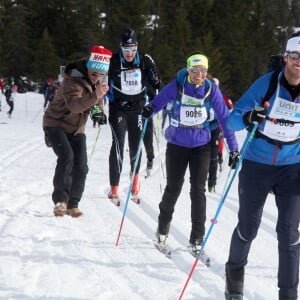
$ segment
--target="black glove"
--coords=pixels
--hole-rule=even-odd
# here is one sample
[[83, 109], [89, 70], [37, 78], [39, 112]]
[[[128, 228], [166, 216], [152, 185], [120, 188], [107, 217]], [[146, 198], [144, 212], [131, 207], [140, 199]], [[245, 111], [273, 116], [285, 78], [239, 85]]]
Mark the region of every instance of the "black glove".
[[107, 119], [106, 115], [102, 112], [98, 112], [100, 113], [97, 113], [92, 116], [92, 120], [100, 125], [103, 125], [107, 124]]
[[248, 112], [243, 116], [244, 123], [248, 126], [254, 124], [258, 123], [259, 125], [266, 117], [267, 109], [264, 107], [258, 106], [260, 107], [256, 107], [255, 110]]
[[235, 169], [240, 158], [240, 154], [238, 150], [234, 150], [229, 153], [229, 161], [228, 166], [232, 168], [233, 169]]
[[152, 107], [149, 103], [148, 105], [144, 106], [142, 112], [142, 116], [146, 119], [148, 119], [152, 117], [153, 111]]

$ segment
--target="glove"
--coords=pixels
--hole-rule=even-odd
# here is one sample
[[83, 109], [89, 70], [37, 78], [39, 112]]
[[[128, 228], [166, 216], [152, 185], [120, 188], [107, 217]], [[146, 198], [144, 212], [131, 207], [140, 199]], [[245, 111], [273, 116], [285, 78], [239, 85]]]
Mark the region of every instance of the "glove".
[[240, 154], [238, 150], [234, 150], [229, 153], [229, 161], [228, 166], [232, 168], [230, 169], [235, 169], [238, 162], [240, 158]]
[[93, 118], [102, 111], [101, 110], [99, 107], [100, 106], [95, 105], [91, 108], [90, 112], [90, 116], [93, 121]]
[[91, 109], [90, 114], [92, 121], [93, 119], [94, 124], [97, 123], [100, 125], [108, 124], [107, 123], [107, 118], [105, 114], [101, 110], [98, 106], [93, 106]]
[[106, 115], [102, 112], [98, 113], [97, 113], [93, 115], [92, 120], [97, 123], [99, 124], [97, 125], [103, 125], [107, 124], [107, 119]]
[[107, 124], [107, 116], [102, 112], [98, 114], [97, 117], [97, 121], [99, 125], [103, 125]]
[[259, 125], [266, 117], [267, 109], [264, 107], [258, 106], [260, 107], [257, 107], [252, 111], [246, 113], [243, 118], [244, 122], [247, 126], [258, 123]]
[[144, 106], [142, 112], [142, 116], [146, 119], [148, 119], [152, 117], [153, 111], [152, 106], [148, 104], [149, 105]]

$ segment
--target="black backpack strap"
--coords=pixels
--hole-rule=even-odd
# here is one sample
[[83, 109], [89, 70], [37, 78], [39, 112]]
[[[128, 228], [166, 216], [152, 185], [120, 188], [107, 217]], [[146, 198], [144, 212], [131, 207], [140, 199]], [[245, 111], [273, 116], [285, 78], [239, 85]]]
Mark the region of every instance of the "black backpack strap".
[[268, 89], [263, 99], [262, 98], [261, 106], [264, 106], [265, 102], [269, 101], [269, 100], [272, 96], [276, 90], [278, 82], [278, 77], [282, 69], [283, 68], [277, 68], [273, 73], [270, 80]]

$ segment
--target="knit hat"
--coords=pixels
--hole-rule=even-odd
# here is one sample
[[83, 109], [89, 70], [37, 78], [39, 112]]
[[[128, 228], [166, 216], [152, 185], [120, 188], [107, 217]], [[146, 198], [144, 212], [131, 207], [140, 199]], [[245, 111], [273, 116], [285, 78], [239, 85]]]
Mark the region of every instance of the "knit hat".
[[18, 88], [18, 86], [17, 85], [13, 85], [12, 87], [12, 91], [15, 92], [17, 92]]
[[206, 56], [202, 55], [197, 53], [190, 56], [187, 60], [187, 69], [189, 69], [195, 66], [201, 65], [208, 69], [208, 60]]
[[286, 52], [300, 51], [300, 36], [295, 36], [297, 37], [290, 38], [287, 42], [286, 48]]
[[102, 46], [98, 46], [96, 45], [91, 48], [91, 54], [89, 59], [87, 62], [87, 68], [95, 71], [104, 72], [108, 72], [110, 61], [111, 55], [112, 57], [112, 52]]
[[137, 46], [137, 36], [134, 30], [130, 28], [131, 29], [126, 29], [121, 35], [121, 41], [120, 45], [124, 47], [130, 47]]

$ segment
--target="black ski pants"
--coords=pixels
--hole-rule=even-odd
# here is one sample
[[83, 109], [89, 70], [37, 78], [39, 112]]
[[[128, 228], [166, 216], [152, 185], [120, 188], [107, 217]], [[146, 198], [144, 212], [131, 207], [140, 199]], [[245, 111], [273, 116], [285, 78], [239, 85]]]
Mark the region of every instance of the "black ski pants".
[[[112, 135], [112, 143], [109, 156], [109, 166], [110, 186], [119, 186], [120, 177], [122, 170], [124, 150], [126, 132], [128, 135], [128, 141], [130, 161], [131, 168], [131, 172], [133, 172], [135, 162], [142, 130], [143, 128], [143, 123], [142, 116], [140, 110], [131, 110], [127, 111], [118, 109], [110, 109], [109, 114], [109, 122], [111, 127]], [[140, 168], [141, 156], [140, 154], [136, 169], [136, 174], [138, 174]]]
[[300, 201], [300, 164], [281, 166], [274, 166], [266, 165], [247, 160], [244, 160], [239, 176], [239, 202], [238, 223], [232, 235], [228, 262], [228, 266], [233, 269], [242, 267], [246, 265], [251, 243], [255, 239], [260, 225], [263, 209], [268, 193], [273, 190], [278, 213], [276, 228], [278, 244], [279, 259], [278, 274], [278, 280], [279, 294], [283, 297], [297, 298], [297, 292], [299, 280], [299, 248], [300, 250], [299, 237]]
[[68, 203], [68, 208], [74, 208], [78, 207], [78, 204], [81, 199], [85, 186], [85, 182], [88, 171], [87, 159], [86, 138], [85, 134], [75, 134], [77, 135], [66, 133], [62, 128], [52, 127], [47, 127], [46, 130], [54, 152], [57, 156], [57, 163], [53, 180], [54, 190], [52, 194], [53, 203], [61, 202], [63, 201]]
[[190, 176], [190, 188], [191, 210], [191, 217], [192, 227], [190, 235], [190, 242], [192, 243], [197, 239], [202, 240], [205, 233], [206, 209], [206, 205], [205, 186], [208, 172], [210, 157], [210, 145], [209, 143], [200, 147], [190, 148], [183, 147], [169, 143], [167, 143], [166, 154], [166, 166], [167, 182], [162, 199], [159, 205], [160, 212], [159, 215], [159, 223], [158, 230], [160, 234], [168, 234], [169, 228], [176, 202], [181, 192], [187, 167], [189, 166]]
[[153, 161], [152, 160], [154, 159], [154, 155], [153, 138], [153, 119], [151, 118], [149, 118], [143, 141], [146, 152], [147, 160]]
[[219, 143], [220, 129], [218, 128], [212, 131], [211, 132], [211, 139], [210, 143], [211, 147], [211, 152], [209, 169], [208, 178], [208, 186], [215, 186], [217, 182], [218, 161], [218, 147]]
[[7, 113], [10, 115], [11, 115], [14, 109], [14, 102], [10, 100], [7, 100], [7, 103], [10, 109], [9, 110]]

